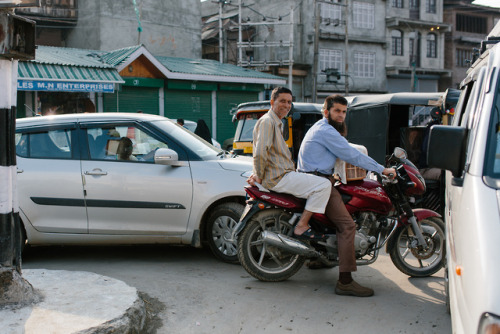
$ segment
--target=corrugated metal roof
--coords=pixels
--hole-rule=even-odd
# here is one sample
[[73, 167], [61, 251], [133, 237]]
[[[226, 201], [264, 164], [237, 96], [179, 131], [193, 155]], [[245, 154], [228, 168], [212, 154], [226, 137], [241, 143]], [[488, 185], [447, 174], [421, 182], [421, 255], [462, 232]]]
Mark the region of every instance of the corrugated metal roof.
[[57, 47], [37, 46], [35, 61], [19, 61], [18, 79], [37, 79], [61, 81], [79, 81], [124, 82], [118, 72], [124, 66], [135, 59], [140, 54], [146, 55], [160, 70], [167, 78], [174, 79], [248, 83], [281, 84], [286, 82], [284, 78], [266, 73], [256, 71], [229, 64], [224, 64], [214, 60], [155, 56], [151, 55], [143, 45], [138, 45], [111, 51], [104, 51]]
[[42, 46], [37, 46], [35, 61], [19, 61], [18, 74], [18, 79], [65, 81], [82, 81], [97, 82], [120, 83], [124, 82], [113, 65], [106, 63], [101, 57], [107, 53], [101, 51], [69, 48]]
[[65, 81], [83, 81], [96, 82], [119, 83], [123, 83], [124, 81], [120, 76], [115, 68], [98, 68], [78, 66], [57, 65], [33, 63], [34, 62], [19, 62], [18, 73], [18, 79]]
[[100, 59], [105, 52], [101, 51], [61, 47], [37, 46], [35, 58], [32, 62], [43, 64], [75, 66], [79, 66], [103, 68], [110, 68], [115, 67]]
[[116, 50], [107, 52], [102, 55], [101, 59], [107, 63], [115, 67], [121, 63], [129, 57], [135, 52], [143, 46], [141, 45], [135, 45], [137, 46], [133, 46]]
[[259, 78], [263, 79], [284, 80], [283, 78], [266, 73], [256, 71], [230, 64], [221, 63], [214, 60], [170, 57], [156, 56], [160, 63], [166, 67], [170, 72], [200, 75], [215, 76], [238, 77]]

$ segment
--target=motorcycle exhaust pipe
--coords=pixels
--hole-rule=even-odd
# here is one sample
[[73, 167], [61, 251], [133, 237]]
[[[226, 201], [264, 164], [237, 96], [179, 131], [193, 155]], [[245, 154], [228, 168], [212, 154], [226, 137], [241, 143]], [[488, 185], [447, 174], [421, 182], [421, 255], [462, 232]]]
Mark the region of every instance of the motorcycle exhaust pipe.
[[321, 253], [317, 252], [313, 247], [284, 235], [275, 233], [270, 231], [265, 231], [261, 234], [264, 244], [276, 247], [288, 252], [295, 254], [307, 257], [320, 257]]

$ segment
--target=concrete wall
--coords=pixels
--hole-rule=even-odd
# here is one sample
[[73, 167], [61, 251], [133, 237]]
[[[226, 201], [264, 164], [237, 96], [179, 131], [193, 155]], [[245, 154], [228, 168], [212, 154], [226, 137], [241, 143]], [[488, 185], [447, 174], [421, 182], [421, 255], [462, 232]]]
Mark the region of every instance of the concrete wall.
[[143, 44], [154, 55], [194, 58], [201, 58], [201, 6], [199, 0], [172, 0], [166, 1], [144, 0], [136, 0], [141, 14], [142, 31], [139, 38], [137, 29], [138, 23], [133, 2], [129, 0], [86, 0], [78, 2], [79, 10], [79, 17], [77, 26], [70, 32], [67, 42], [67, 46], [100, 50], [112, 50], [139, 44]]

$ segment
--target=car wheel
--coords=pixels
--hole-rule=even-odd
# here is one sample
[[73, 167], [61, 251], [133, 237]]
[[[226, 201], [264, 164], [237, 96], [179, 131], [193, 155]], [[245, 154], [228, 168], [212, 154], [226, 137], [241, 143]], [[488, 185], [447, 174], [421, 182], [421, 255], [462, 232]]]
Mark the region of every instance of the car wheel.
[[223, 261], [230, 263], [238, 263], [237, 247], [237, 243], [231, 241], [231, 235], [244, 209], [244, 206], [238, 203], [225, 203], [215, 207], [208, 218], [207, 227], [207, 239], [209, 247], [215, 256]]

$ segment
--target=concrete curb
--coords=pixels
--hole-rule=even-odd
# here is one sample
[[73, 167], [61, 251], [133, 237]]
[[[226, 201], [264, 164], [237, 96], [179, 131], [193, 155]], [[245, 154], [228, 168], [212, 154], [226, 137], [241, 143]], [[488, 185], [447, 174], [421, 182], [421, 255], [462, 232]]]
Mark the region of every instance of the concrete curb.
[[23, 271], [23, 276], [42, 296], [42, 300], [38, 303], [22, 307], [11, 306], [0, 309], [0, 326], [2, 333], [15, 334], [23, 333], [28, 334], [58, 334], [77, 333], [81, 334], [130, 333], [139, 333], [145, 325], [146, 315], [145, 306], [136, 289], [127, 285], [122, 281], [88, 272], [36, 269]]

